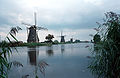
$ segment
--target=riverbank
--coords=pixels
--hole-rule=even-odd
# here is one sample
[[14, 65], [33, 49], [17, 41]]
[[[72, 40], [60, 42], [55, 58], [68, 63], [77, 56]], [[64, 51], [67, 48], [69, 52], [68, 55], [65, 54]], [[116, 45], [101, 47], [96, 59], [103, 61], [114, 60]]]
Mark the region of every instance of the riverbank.
[[19, 47], [19, 46], [21, 47], [24, 46], [22, 47], [27, 46], [48, 46], [61, 44], [74, 44], [72, 43], [22, 43], [20, 44], [15, 44], [15, 47]]
[[[14, 47], [18, 47], [31, 46], [48, 46], [62, 44], [74, 44], [76, 42], [71, 42], [73, 43], [69, 42], [59, 43], [53, 43], [55, 42], [51, 43], [40, 42], [38, 43], [28, 43], [18, 42], [14, 42], [12, 43], [6, 43], [6, 46]], [[91, 43], [89, 42], [79, 42], [80, 43]], [[4, 44], [0, 43], [0, 47]], [[78, 43], [78, 42], [77, 42], [77, 43]]]

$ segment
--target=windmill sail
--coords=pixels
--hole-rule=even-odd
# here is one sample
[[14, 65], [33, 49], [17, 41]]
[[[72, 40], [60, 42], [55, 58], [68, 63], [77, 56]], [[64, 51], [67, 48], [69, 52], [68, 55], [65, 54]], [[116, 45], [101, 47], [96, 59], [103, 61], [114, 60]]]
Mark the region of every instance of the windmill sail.
[[37, 27], [37, 30], [42, 30], [40, 29], [47, 30], [49, 29], [42, 27]]
[[22, 22], [23, 25], [30, 26], [34, 26], [23, 22]]
[[36, 21], [36, 12], [34, 12], [34, 13], [35, 25], [35, 27], [37, 22]]
[[27, 38], [28, 36], [28, 27], [26, 27], [27, 33]]

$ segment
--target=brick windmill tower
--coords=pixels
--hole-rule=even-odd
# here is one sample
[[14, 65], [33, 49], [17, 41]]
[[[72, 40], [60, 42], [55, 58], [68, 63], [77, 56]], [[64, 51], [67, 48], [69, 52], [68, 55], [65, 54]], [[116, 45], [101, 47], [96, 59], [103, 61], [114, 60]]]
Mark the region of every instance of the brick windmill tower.
[[[26, 29], [27, 27], [27, 42], [30, 43], [34, 42], [37, 43], [39, 42], [38, 31], [42, 29], [45, 30], [47, 30], [47, 28], [39, 27], [36, 25], [37, 21], [36, 23], [36, 13], [34, 13], [34, 15], [35, 23], [36, 24], [32, 25], [25, 23], [21, 23], [27, 26]], [[28, 28], [28, 26], [29, 26], [29, 27]]]

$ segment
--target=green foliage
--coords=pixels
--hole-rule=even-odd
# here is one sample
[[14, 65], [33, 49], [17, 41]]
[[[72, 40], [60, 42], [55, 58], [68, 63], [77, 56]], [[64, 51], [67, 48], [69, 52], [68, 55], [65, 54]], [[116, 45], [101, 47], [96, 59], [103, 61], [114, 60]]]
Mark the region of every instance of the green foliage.
[[60, 42], [58, 40], [54, 40], [54, 44], [58, 44]]
[[97, 75], [98, 78], [120, 78], [120, 15], [112, 12], [109, 12], [105, 14], [106, 16], [105, 20], [104, 18], [104, 22], [103, 24], [99, 24], [98, 30], [99, 29], [98, 33], [101, 34], [102, 38], [102, 40], [98, 43], [93, 45], [98, 48], [97, 49], [97, 51], [96, 49], [93, 53], [93, 57], [90, 65], [89, 66], [89, 67], [93, 74]]
[[[0, 78], [7, 78], [8, 77], [7, 73], [8, 75], [8, 71], [10, 68], [12, 63], [9, 61], [10, 55], [12, 52], [11, 47], [8, 45], [8, 41], [7, 43], [4, 39], [4, 42], [3, 40], [0, 46], [1, 47], [0, 54]], [[16, 35], [16, 31], [17, 33], [19, 29], [17, 28], [19, 27], [13, 27], [7, 35], [6, 38], [9, 42], [10, 43], [12, 44], [12, 42], [10, 38], [9, 39], [9, 34], [16, 42], [17, 40], [14, 35]], [[13, 46], [13, 48], [14, 48], [14, 47]]]
[[47, 34], [49, 35], [44, 38], [48, 40], [48, 42], [52, 42], [52, 39], [55, 37], [53, 35], [49, 34]]
[[74, 43], [80, 43], [80, 40], [75, 40]]
[[44, 46], [48, 44], [45, 43], [23, 43], [18, 46]]
[[96, 43], [100, 42], [101, 38], [100, 40], [100, 35], [96, 34], [95, 34], [93, 38], [94, 42], [95, 43]]
[[35, 78], [38, 78], [37, 74]]

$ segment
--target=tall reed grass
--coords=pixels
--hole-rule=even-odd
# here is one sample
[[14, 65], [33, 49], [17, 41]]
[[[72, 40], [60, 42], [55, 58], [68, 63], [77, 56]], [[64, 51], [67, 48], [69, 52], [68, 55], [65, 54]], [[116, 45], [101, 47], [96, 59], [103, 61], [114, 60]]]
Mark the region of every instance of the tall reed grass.
[[[103, 22], [102, 24], [98, 23], [99, 27], [98, 28], [99, 31], [96, 33], [101, 35], [101, 41], [98, 43], [94, 44], [95, 47], [93, 53], [93, 58], [90, 59], [92, 59], [90, 64], [89, 67], [92, 73], [98, 77], [96, 78], [120, 78], [120, 14], [117, 14], [113, 12], [109, 12], [105, 13], [105, 19], [104, 17]], [[97, 51], [96, 49], [97, 47]]]

